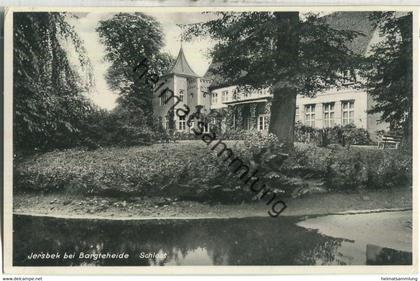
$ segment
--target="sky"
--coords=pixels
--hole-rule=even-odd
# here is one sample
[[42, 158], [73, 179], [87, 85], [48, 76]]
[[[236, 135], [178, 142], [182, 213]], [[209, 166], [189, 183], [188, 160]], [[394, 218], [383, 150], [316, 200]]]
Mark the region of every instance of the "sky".
[[[88, 94], [95, 104], [102, 108], [110, 110], [116, 106], [117, 93], [112, 91], [108, 86], [105, 79], [106, 70], [110, 67], [110, 63], [104, 60], [105, 48], [100, 42], [99, 35], [95, 30], [100, 20], [106, 19], [112, 17], [113, 13], [86, 13], [82, 14], [78, 14], [79, 18], [71, 21], [82, 40], [92, 64], [95, 80], [95, 86], [91, 93]], [[161, 25], [165, 37], [164, 39], [165, 45], [162, 51], [167, 52], [176, 58], [178, 54], [181, 44], [180, 35], [182, 30], [176, 24], [184, 24], [201, 22], [209, 18], [211, 15], [204, 15], [200, 13], [181, 13], [147, 13], [151, 16], [155, 17]], [[182, 43], [185, 55], [192, 69], [199, 75], [203, 75], [206, 71], [211, 61], [208, 55], [208, 50], [215, 44], [209, 39], [194, 39], [191, 41]]]

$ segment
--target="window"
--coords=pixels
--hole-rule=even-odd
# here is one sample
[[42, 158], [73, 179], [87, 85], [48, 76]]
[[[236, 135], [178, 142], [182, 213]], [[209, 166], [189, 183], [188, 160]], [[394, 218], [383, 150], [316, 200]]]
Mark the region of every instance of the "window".
[[209, 124], [206, 122], [204, 122], [203, 129], [204, 134], [205, 133], [209, 133]]
[[251, 117], [247, 117], [245, 120], [245, 126], [246, 130], [251, 130], [252, 128], [252, 119]]
[[342, 101], [342, 126], [354, 123], [354, 101]]
[[323, 119], [324, 127], [332, 127], [335, 125], [334, 118], [334, 103], [324, 103], [323, 106]]
[[213, 93], [212, 96], [212, 103], [217, 103], [218, 93]]
[[169, 121], [169, 117], [167, 116], [165, 116], [165, 123], [164, 128], [166, 129], [170, 129]]
[[295, 115], [295, 122], [299, 122], [300, 120], [300, 114], [299, 110], [300, 110], [299, 106], [296, 106]]
[[258, 118], [258, 131], [263, 131], [268, 130], [269, 121], [269, 117], [266, 113], [265, 115], [259, 115]]
[[224, 102], [228, 101], [228, 91], [223, 91], [222, 94], [222, 102]]
[[167, 90], [165, 93], [161, 93], [160, 97], [159, 101], [160, 99], [160, 106], [162, 106], [166, 104], [167, 100]]
[[179, 119], [179, 130], [183, 130], [181, 131], [185, 130], [186, 126], [185, 116], [180, 116]]
[[312, 127], [315, 127], [315, 104], [311, 104], [309, 105], [305, 105], [305, 125]]
[[184, 90], [180, 90], [179, 93], [179, 98], [182, 103], [184, 100]]

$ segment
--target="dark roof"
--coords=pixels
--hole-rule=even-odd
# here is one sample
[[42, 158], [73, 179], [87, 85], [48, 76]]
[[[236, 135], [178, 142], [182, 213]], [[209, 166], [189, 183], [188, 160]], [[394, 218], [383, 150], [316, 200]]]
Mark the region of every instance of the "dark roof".
[[226, 81], [220, 73], [221, 72], [217, 69], [223, 64], [219, 62], [212, 62], [203, 77], [205, 79], [211, 80], [212, 82], [209, 87], [210, 89], [211, 90], [218, 87], [221, 88], [219, 87], [227, 86]]
[[192, 69], [188, 63], [185, 57], [185, 55], [182, 46], [181, 47], [178, 56], [174, 65], [168, 74], [174, 74], [188, 76], [195, 77], [199, 77]]
[[[325, 16], [326, 22], [333, 28], [339, 30], [352, 30], [364, 34], [364, 36], [358, 36], [353, 41], [348, 43], [348, 47], [354, 52], [358, 54], [364, 55], [368, 49], [370, 41], [371, 41], [375, 28], [373, 24], [369, 19], [370, 12], [335, 12]], [[213, 81], [210, 87], [212, 89], [229, 86], [225, 79], [219, 73], [218, 68], [222, 64], [219, 62], [212, 62], [204, 76], [205, 78]]]
[[373, 36], [375, 29], [373, 22], [369, 20], [369, 14], [372, 12], [336, 12], [325, 16], [326, 21], [330, 27], [339, 30], [350, 30], [360, 32], [365, 36], [359, 36], [355, 38], [347, 45], [349, 49], [356, 53], [361, 55], [365, 55], [369, 47], [370, 42]]

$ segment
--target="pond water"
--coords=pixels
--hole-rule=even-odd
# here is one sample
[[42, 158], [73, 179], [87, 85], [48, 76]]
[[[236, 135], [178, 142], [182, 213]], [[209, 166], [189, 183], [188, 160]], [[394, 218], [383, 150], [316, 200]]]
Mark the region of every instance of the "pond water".
[[[266, 218], [178, 220], [120, 221], [100, 220], [60, 219], [14, 215], [14, 266], [97, 266], [206, 265], [362, 265], [366, 264], [379, 265], [403, 265], [412, 263], [411, 244], [411, 212], [328, 216], [307, 219], [290, 217]], [[52, 253], [57, 256], [51, 258]]]

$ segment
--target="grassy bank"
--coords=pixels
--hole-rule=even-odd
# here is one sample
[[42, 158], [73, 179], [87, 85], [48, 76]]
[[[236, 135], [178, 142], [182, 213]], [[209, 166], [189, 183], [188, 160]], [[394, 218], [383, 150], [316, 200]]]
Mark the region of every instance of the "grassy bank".
[[[155, 144], [150, 146], [123, 148], [107, 148], [90, 151], [83, 151], [74, 149], [35, 155], [22, 159], [15, 159], [15, 192], [31, 190], [45, 192], [61, 191], [70, 194], [86, 194], [108, 196], [159, 196], [200, 201], [239, 202], [252, 199], [254, 194], [235, 177], [229, 174], [229, 168], [201, 141], [188, 141], [179, 143], [163, 144]], [[295, 153], [288, 158], [280, 170], [280, 176], [275, 182], [277, 189], [286, 197], [295, 195], [297, 191], [303, 192], [315, 185], [326, 191], [347, 191], [363, 189], [389, 189], [393, 187], [411, 186], [411, 157], [397, 150], [382, 150], [352, 147], [348, 149], [338, 147], [328, 148], [320, 148], [316, 146], [297, 144]], [[255, 148], [240, 142], [227, 142], [230, 147], [245, 160], [249, 158]]]
[[[173, 200], [169, 198], [147, 197], [131, 197], [127, 199], [110, 197], [59, 194], [55, 193], [41, 195], [31, 193], [21, 193], [14, 196], [13, 210], [15, 214], [43, 215], [60, 217], [85, 218], [132, 219], [157, 218], [225, 218], [252, 217], [256, 216], [267, 217], [269, 209], [264, 202], [253, 202], [241, 204], [211, 204], [194, 201]], [[316, 194], [308, 195], [302, 198], [287, 198], [287, 208], [280, 216], [308, 216], [332, 214], [352, 211], [356, 212], [385, 210], [412, 209], [412, 192], [406, 188], [381, 191], [368, 191], [364, 192]]]

